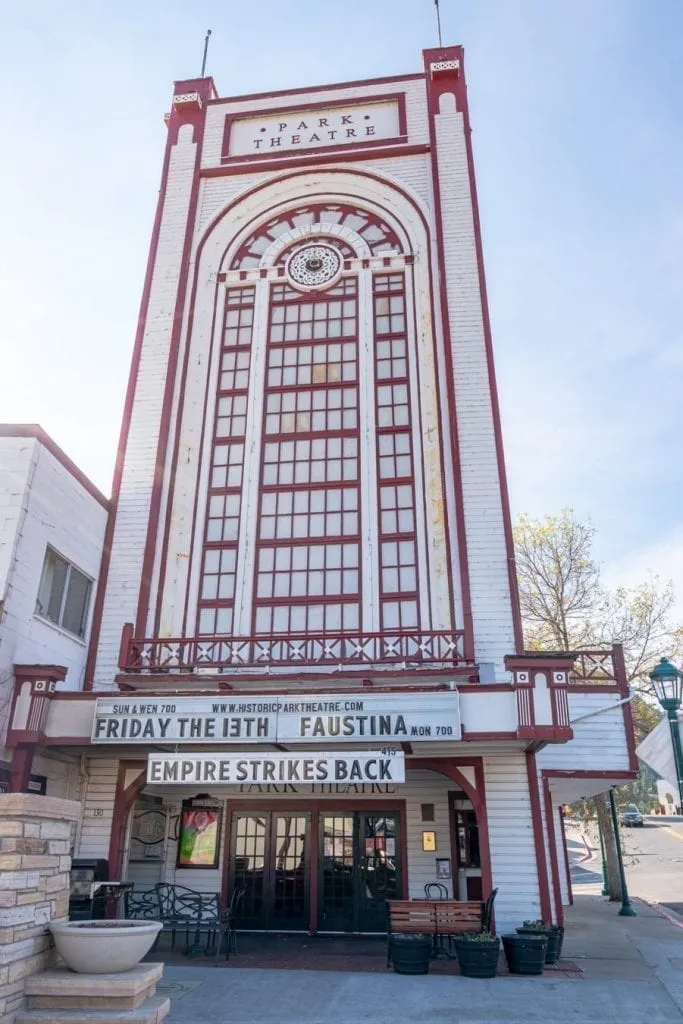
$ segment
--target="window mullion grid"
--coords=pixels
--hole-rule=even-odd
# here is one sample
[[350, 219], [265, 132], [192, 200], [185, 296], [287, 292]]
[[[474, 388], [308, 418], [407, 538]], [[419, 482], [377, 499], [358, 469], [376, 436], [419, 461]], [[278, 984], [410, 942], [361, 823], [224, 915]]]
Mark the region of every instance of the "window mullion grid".
[[[379, 532], [380, 598], [383, 632], [416, 628], [419, 621], [419, 596], [417, 584], [417, 564], [415, 484], [408, 370], [405, 285], [403, 273], [375, 274], [373, 292], [375, 337], [377, 429], [376, 433], [377, 475], [380, 498], [378, 505]], [[404, 492], [410, 495], [410, 530], [401, 525], [401, 496]], [[405, 585], [404, 576], [412, 577], [412, 586]], [[386, 505], [389, 496], [393, 497], [393, 507]], [[387, 528], [387, 520], [394, 528]], [[397, 404], [398, 396], [404, 400]]]
[[[212, 466], [204, 535], [204, 547], [199, 596], [199, 633], [206, 635], [233, 631], [236, 572], [236, 564], [232, 565], [232, 572], [225, 572], [224, 552], [234, 552], [236, 563], [241, 511], [241, 496], [245, 449], [245, 432], [232, 433], [235, 415], [233, 399], [244, 397], [244, 407], [242, 414], [245, 418], [249, 380], [254, 307], [254, 288], [248, 287], [228, 289], [225, 303], [217, 390], [214, 414], [214, 428], [212, 448]], [[216, 487], [214, 483], [215, 455], [220, 448], [227, 448], [226, 486]], [[242, 446], [241, 470], [238, 484], [230, 484], [230, 472], [238, 464], [229, 461], [233, 446]], [[233, 575], [232, 592], [229, 598], [220, 597], [221, 581], [225, 575]], [[227, 398], [232, 399], [230, 415], [225, 418], [227, 432], [222, 433], [221, 402]], [[217, 576], [215, 597], [203, 597], [208, 577]], [[226, 618], [227, 629], [217, 629], [222, 609], [230, 609], [229, 622]], [[222, 517], [211, 516], [215, 498], [222, 498]], [[210, 537], [211, 521], [220, 521], [220, 537], [215, 539]], [[217, 572], [208, 573], [207, 566], [214, 553], [218, 554]], [[233, 519], [233, 539], [225, 540], [227, 519]], [[222, 387], [224, 373], [232, 376], [232, 387]], [[228, 516], [231, 498], [236, 498], [236, 515]], [[240, 356], [249, 355], [246, 367], [240, 367]], [[226, 370], [227, 360], [233, 355], [232, 366]], [[211, 617], [211, 628], [207, 629], [207, 616]], [[244, 386], [235, 386], [243, 377], [245, 381]]]
[[[324, 293], [296, 293], [283, 283], [271, 286], [264, 409], [261, 477], [257, 529], [257, 548], [252, 629], [254, 634], [342, 632], [351, 619], [357, 627], [357, 611], [360, 601], [360, 572], [358, 458], [359, 430], [358, 405], [357, 297], [355, 287], [343, 278], [338, 285]], [[356, 471], [352, 481], [346, 475], [345, 441], [354, 441]], [[347, 501], [353, 493], [350, 508], [357, 522], [351, 534], [346, 527]], [[350, 378], [346, 370], [349, 346], [354, 345], [354, 372]], [[317, 480], [315, 453], [322, 443], [324, 452]], [[355, 591], [346, 592], [348, 573], [356, 573]], [[331, 577], [338, 573], [337, 593], [326, 593]], [[337, 447], [338, 474], [329, 474], [335, 459], [330, 450]], [[313, 585], [313, 574], [323, 573], [317, 594]], [[328, 629], [329, 616], [338, 615], [338, 628]], [[353, 302], [353, 331], [349, 327], [348, 302]], [[335, 320], [329, 312], [339, 304], [335, 331], [330, 326]], [[292, 449], [291, 470], [281, 455]], [[278, 456], [274, 462], [265, 458], [275, 445]], [[300, 445], [307, 454], [302, 463], [297, 460]], [[331, 533], [329, 525], [338, 516], [338, 530]], [[351, 409], [356, 414], [352, 427], [347, 420]], [[305, 525], [305, 534], [296, 534], [297, 526]], [[345, 558], [356, 548], [349, 567]], [[300, 468], [303, 479], [295, 479]], [[326, 395], [322, 404], [316, 396]], [[328, 379], [333, 369], [337, 377]], [[324, 311], [324, 319], [315, 318]]]

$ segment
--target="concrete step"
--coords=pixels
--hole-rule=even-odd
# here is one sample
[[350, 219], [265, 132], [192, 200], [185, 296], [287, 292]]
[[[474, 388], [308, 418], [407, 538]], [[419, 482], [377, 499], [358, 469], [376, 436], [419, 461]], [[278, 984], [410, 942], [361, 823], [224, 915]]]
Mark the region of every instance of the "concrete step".
[[102, 1009], [96, 1008], [79, 1010], [73, 1009], [41, 1009], [18, 1011], [13, 1024], [160, 1024], [170, 1011], [170, 998], [156, 995], [147, 999], [135, 1009]]
[[163, 964], [139, 964], [127, 972], [99, 974], [79, 974], [62, 967], [31, 976], [27, 980], [25, 992], [29, 1010], [79, 1010], [91, 1012], [101, 1010], [134, 1010], [155, 994], [157, 985], [163, 974]]

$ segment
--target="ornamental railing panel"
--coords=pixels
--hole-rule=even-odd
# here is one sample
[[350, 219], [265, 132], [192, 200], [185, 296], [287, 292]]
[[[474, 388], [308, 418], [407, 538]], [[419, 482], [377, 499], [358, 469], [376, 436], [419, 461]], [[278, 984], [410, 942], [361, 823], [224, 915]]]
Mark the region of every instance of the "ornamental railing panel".
[[274, 667], [311, 667], [332, 666], [355, 667], [391, 665], [408, 668], [423, 666], [451, 667], [464, 662], [464, 631], [399, 631], [369, 634], [355, 633], [295, 636], [274, 636], [137, 639], [125, 631], [121, 647], [120, 669], [130, 672], [222, 671]]

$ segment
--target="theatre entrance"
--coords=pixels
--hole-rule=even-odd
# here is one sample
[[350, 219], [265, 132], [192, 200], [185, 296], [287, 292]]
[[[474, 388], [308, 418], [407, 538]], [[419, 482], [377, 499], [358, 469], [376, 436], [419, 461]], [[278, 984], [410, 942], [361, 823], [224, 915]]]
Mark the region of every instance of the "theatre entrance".
[[244, 892], [237, 914], [237, 927], [246, 930], [272, 931], [381, 932], [386, 930], [386, 899], [400, 898], [402, 893], [401, 816], [399, 811], [376, 811], [318, 810], [311, 812], [296, 809], [291, 811], [258, 810], [234, 811], [232, 815], [228, 889], [243, 888]]

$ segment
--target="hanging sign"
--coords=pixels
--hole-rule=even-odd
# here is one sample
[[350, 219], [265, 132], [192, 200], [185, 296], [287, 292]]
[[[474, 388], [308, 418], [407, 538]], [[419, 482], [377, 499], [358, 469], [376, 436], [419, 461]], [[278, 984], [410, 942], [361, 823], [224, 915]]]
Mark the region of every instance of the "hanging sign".
[[226, 701], [209, 697], [186, 697], [141, 699], [99, 698], [96, 703], [91, 740], [97, 744], [166, 743], [238, 745], [307, 742], [330, 744], [367, 742], [374, 743], [459, 740], [461, 736], [458, 693], [454, 691], [312, 695], [306, 698], [270, 695], [245, 697]]
[[147, 784], [179, 785], [291, 783], [393, 783], [405, 781], [405, 764], [403, 751], [336, 753], [307, 752], [260, 755], [244, 754], [224, 755], [216, 754], [186, 755], [172, 754], [164, 755], [152, 754], [148, 755]]

